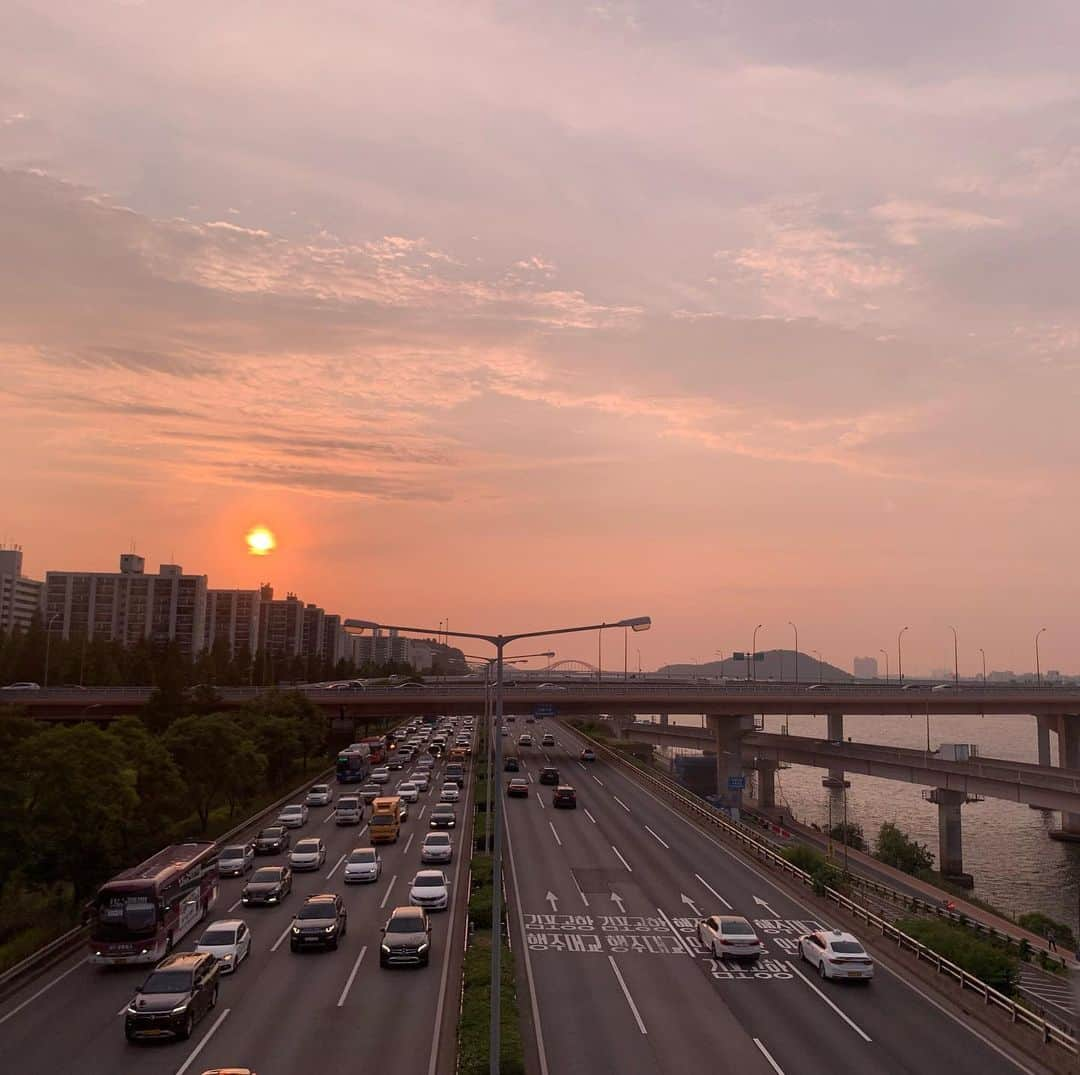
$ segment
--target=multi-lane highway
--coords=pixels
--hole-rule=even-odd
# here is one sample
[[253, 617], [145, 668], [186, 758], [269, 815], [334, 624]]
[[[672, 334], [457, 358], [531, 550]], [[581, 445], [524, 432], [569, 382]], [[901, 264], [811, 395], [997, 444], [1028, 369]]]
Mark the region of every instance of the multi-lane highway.
[[[631, 1075], [736, 1068], [741, 1071], [793, 1075], [880, 1072], [988, 1075], [1032, 1070], [1035, 1066], [1017, 1062], [919, 986], [907, 982], [879, 961], [873, 984], [821, 982], [797, 956], [796, 937], [809, 929], [836, 925], [776, 886], [766, 874], [685, 821], [622, 771], [599, 760], [587, 765], [577, 760], [582, 743], [566, 728], [546, 720], [526, 728], [518, 721], [513, 736], [528, 729], [538, 744], [544, 731], [555, 732], [557, 747], [520, 751], [530, 783], [529, 798], [507, 800], [514, 941], [527, 958], [544, 1073], [567, 1075], [610, 1069]], [[768, 949], [758, 964], [740, 968], [707, 957], [697, 939], [695, 924], [702, 916], [717, 913], [740, 913], [754, 922]], [[540, 766], [553, 763], [578, 792], [577, 810], [553, 810], [551, 788], [537, 783]]]
[[[190, 1042], [127, 1044], [124, 1033], [124, 1009], [150, 968], [100, 968], [88, 965], [83, 951], [0, 1003], [0, 1058], [24, 1075], [48, 1075], [76, 1070], [80, 1075], [194, 1075], [217, 1066], [247, 1066], [264, 1075], [377, 1070], [383, 1075], [432, 1075], [453, 1068], [453, 1026], [456, 1019], [459, 982], [449, 972], [450, 947], [461, 942], [459, 907], [463, 907], [468, 848], [462, 844], [471, 811], [471, 780], [457, 807], [458, 826], [452, 833], [455, 861], [443, 868], [452, 882], [450, 911], [433, 913], [432, 959], [428, 968], [379, 969], [380, 929], [394, 906], [408, 903], [409, 882], [420, 866], [420, 843], [428, 830], [430, 808], [438, 801], [443, 763], [438, 764], [428, 790], [410, 809], [397, 844], [381, 845], [382, 874], [377, 884], [344, 885], [342, 859], [351, 848], [369, 844], [366, 826], [337, 826], [332, 807], [312, 809], [306, 826], [292, 831], [292, 838], [320, 835], [327, 845], [326, 864], [315, 873], [295, 873], [293, 890], [281, 906], [244, 908], [238, 903], [244, 879], [221, 879], [217, 904], [205, 921], [242, 916], [253, 932], [252, 952], [235, 974], [222, 978], [218, 1005], [196, 1027]], [[307, 895], [319, 892], [342, 893], [348, 912], [348, 932], [337, 951], [291, 953], [287, 935], [293, 915]], [[192, 949], [203, 927], [197, 925], [178, 947]], [[256, 858], [256, 867], [284, 862], [283, 855]], [[355, 784], [334, 791], [355, 791]]]

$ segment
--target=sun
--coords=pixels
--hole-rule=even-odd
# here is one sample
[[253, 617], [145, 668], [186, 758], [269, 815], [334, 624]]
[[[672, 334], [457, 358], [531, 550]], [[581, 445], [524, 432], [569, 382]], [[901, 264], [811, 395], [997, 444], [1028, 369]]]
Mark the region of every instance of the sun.
[[245, 537], [250, 553], [257, 556], [265, 556], [276, 548], [276, 538], [272, 531], [264, 526], [256, 526], [251, 528]]

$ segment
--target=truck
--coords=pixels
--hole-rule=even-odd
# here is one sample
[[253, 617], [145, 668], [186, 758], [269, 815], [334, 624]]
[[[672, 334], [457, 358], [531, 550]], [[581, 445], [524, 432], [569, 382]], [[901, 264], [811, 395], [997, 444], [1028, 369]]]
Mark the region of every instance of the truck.
[[338, 754], [336, 765], [336, 778], [339, 783], [360, 783], [366, 780], [371, 770], [371, 751], [362, 744], [355, 744]]
[[383, 796], [375, 799], [372, 803], [372, 811], [369, 821], [369, 831], [372, 844], [388, 842], [397, 842], [400, 831], [402, 807], [402, 799], [398, 796]]
[[387, 756], [387, 738], [384, 736], [373, 736], [365, 738], [360, 741], [360, 746], [366, 746], [370, 753], [370, 765], [375, 766], [385, 763]]

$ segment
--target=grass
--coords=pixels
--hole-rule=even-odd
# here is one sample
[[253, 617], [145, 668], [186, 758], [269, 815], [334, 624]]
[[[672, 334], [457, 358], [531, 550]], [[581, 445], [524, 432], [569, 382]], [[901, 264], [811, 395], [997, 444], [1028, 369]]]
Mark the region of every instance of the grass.
[[963, 927], [944, 921], [910, 917], [898, 920], [895, 924], [897, 928], [998, 991], [1009, 996], [1013, 995], [1018, 977], [1018, 958], [998, 942], [976, 936]]

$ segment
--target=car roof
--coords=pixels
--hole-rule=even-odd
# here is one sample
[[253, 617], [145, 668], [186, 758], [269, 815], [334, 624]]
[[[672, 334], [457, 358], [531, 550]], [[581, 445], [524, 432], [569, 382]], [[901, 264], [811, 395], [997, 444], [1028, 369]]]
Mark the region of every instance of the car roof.
[[433, 808], [432, 813], [441, 812], [445, 813], [448, 812], [453, 813], [454, 811], [453, 805], [449, 803], [438, 803]]
[[321, 843], [321, 838], [316, 836], [301, 837], [297, 842], [297, 848], [304, 844]]
[[449, 841], [450, 838], [448, 833], [442, 832], [430, 832], [426, 834], [424, 840], [431, 839], [436, 840], [440, 842], [444, 841]]
[[424, 913], [421, 908], [403, 905], [393, 908], [390, 915], [391, 918], [415, 918], [419, 920], [423, 919]]
[[305, 904], [328, 902], [334, 902], [338, 897], [332, 893], [319, 893], [307, 896], [304, 901]]
[[822, 933], [830, 943], [843, 941], [852, 942], [861, 946], [862, 942], [852, 934], [844, 931], [836, 930], [830, 931], [821, 931]]
[[182, 952], [168, 956], [157, 965], [153, 970], [168, 969], [192, 969], [212, 958], [208, 953], [196, 952]]
[[434, 869], [426, 869], [417, 871], [415, 878], [426, 877], [437, 877], [445, 881], [445, 876], [442, 870]]
[[575, 790], [573, 786], [563, 784], [565, 785], [559, 785], [556, 790], [558, 792], [570, 792], [574, 794]]
[[749, 924], [749, 920], [744, 916], [740, 915], [723, 914], [713, 915], [718, 921], [725, 922], [736, 922]]
[[214, 921], [204, 928], [206, 932], [213, 929], [224, 929], [228, 928], [235, 929], [245, 924], [242, 919], [234, 918]]

